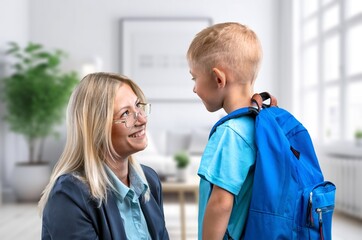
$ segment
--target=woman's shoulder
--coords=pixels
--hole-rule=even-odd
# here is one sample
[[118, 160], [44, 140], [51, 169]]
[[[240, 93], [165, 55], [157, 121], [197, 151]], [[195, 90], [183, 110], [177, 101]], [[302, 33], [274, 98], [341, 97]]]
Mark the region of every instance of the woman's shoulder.
[[141, 166], [146, 177], [146, 178], [150, 185], [160, 185], [160, 180], [159, 176], [156, 171], [152, 168], [148, 166], [141, 164]]
[[60, 176], [58, 178], [56, 181], [52, 190], [53, 193], [57, 192], [61, 192], [70, 193], [77, 191], [80, 191], [84, 193], [89, 193], [89, 188], [85, 181], [84, 181], [79, 173], [71, 172], [73, 173], [67, 173]]
[[141, 166], [145, 174], [157, 175], [156, 171], [152, 168], [146, 165], [141, 164]]
[[156, 171], [152, 168], [148, 166], [141, 164], [142, 169], [147, 179], [150, 178], [160, 179], [159, 178], [159, 177]]
[[56, 181], [56, 184], [84, 184], [84, 181], [80, 179], [82, 179], [82, 175], [76, 172], [70, 172], [72, 173], [67, 173], [60, 175]]

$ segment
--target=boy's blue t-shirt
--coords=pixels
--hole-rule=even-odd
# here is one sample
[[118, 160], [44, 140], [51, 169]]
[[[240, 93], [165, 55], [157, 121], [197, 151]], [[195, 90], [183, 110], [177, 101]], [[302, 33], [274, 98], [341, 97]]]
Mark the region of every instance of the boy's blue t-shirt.
[[228, 232], [233, 239], [239, 239], [244, 229], [250, 203], [252, 190], [254, 171], [254, 167], [256, 155], [256, 147], [254, 141], [255, 132], [254, 129], [254, 118], [247, 116], [230, 119], [218, 127], [209, 140], [201, 159], [198, 174], [200, 176], [198, 230], [198, 238], [202, 240], [202, 224], [206, 208], [212, 189], [212, 185], [215, 185], [226, 190], [234, 195], [234, 204], [227, 228]]

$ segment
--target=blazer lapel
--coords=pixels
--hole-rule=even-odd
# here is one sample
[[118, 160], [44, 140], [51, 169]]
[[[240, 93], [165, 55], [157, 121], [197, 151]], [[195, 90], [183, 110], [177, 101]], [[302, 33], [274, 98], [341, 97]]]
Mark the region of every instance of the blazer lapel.
[[126, 235], [124, 227], [121, 216], [120, 215], [119, 210], [116, 203], [115, 197], [112, 191], [110, 191], [108, 196], [107, 202], [104, 206], [104, 209], [106, 217], [108, 221], [108, 228], [110, 232], [112, 239], [117, 240], [121, 240], [126, 239]]
[[[165, 235], [165, 225], [163, 213], [160, 208], [160, 207], [156, 202], [154, 198], [151, 193], [149, 201], [145, 203], [141, 196], [139, 199], [140, 205], [147, 223], [148, 229], [153, 240], [160, 239], [167, 239]], [[160, 236], [164, 236], [164, 238], [160, 238]]]

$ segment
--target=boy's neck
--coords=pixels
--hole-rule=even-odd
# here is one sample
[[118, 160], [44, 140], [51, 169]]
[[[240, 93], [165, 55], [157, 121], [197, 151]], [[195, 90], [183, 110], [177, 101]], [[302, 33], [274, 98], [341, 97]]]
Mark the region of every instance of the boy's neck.
[[251, 104], [251, 99], [253, 94], [253, 90], [250, 86], [244, 85], [240, 86], [242, 87], [236, 86], [228, 89], [224, 101], [223, 108], [227, 113], [231, 113], [231, 112], [244, 107], [249, 107]]

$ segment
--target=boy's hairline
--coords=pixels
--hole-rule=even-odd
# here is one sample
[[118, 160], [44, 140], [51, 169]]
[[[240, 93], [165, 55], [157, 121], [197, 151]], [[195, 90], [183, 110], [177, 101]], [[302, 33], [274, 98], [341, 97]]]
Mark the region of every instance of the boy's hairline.
[[[212, 44], [208, 43], [209, 47], [204, 47], [205, 44], [203, 43], [213, 29], [217, 29], [222, 23], [218, 24], [208, 27], [197, 33], [195, 37], [192, 41], [187, 52], [187, 60], [189, 61], [189, 65], [202, 69], [206, 72], [211, 72], [213, 67], [220, 67], [226, 69], [235, 76], [245, 76], [244, 80], [247, 79], [246, 81], [251, 82], [255, 82], [257, 74], [259, 74], [261, 62], [263, 57], [261, 43], [256, 33], [252, 29], [245, 25], [238, 23], [234, 23], [230, 22], [224, 26], [236, 25], [240, 25], [248, 31], [252, 33], [253, 37], [251, 38], [255, 38], [255, 43], [252, 45], [257, 47], [256, 52], [259, 52], [259, 57], [254, 59], [250, 58], [245, 58], [236, 56], [231, 50], [230, 47], [223, 50], [229, 50], [227, 51], [219, 51], [224, 49], [220, 46], [227, 38], [214, 38]], [[237, 46], [237, 40], [234, 38], [232, 38], [233, 43], [230, 44]], [[238, 71], [232, 68], [237, 68], [242, 67], [242, 73], [238, 73]], [[227, 57], [231, 54], [235, 55], [232, 55], [239, 59], [235, 63], [235, 59], [232, 57]], [[215, 45], [219, 47], [217, 50], [210, 48], [211, 45], [215, 47]], [[247, 67], [245, 70], [245, 66]], [[253, 61], [256, 60], [257, 62]]]

